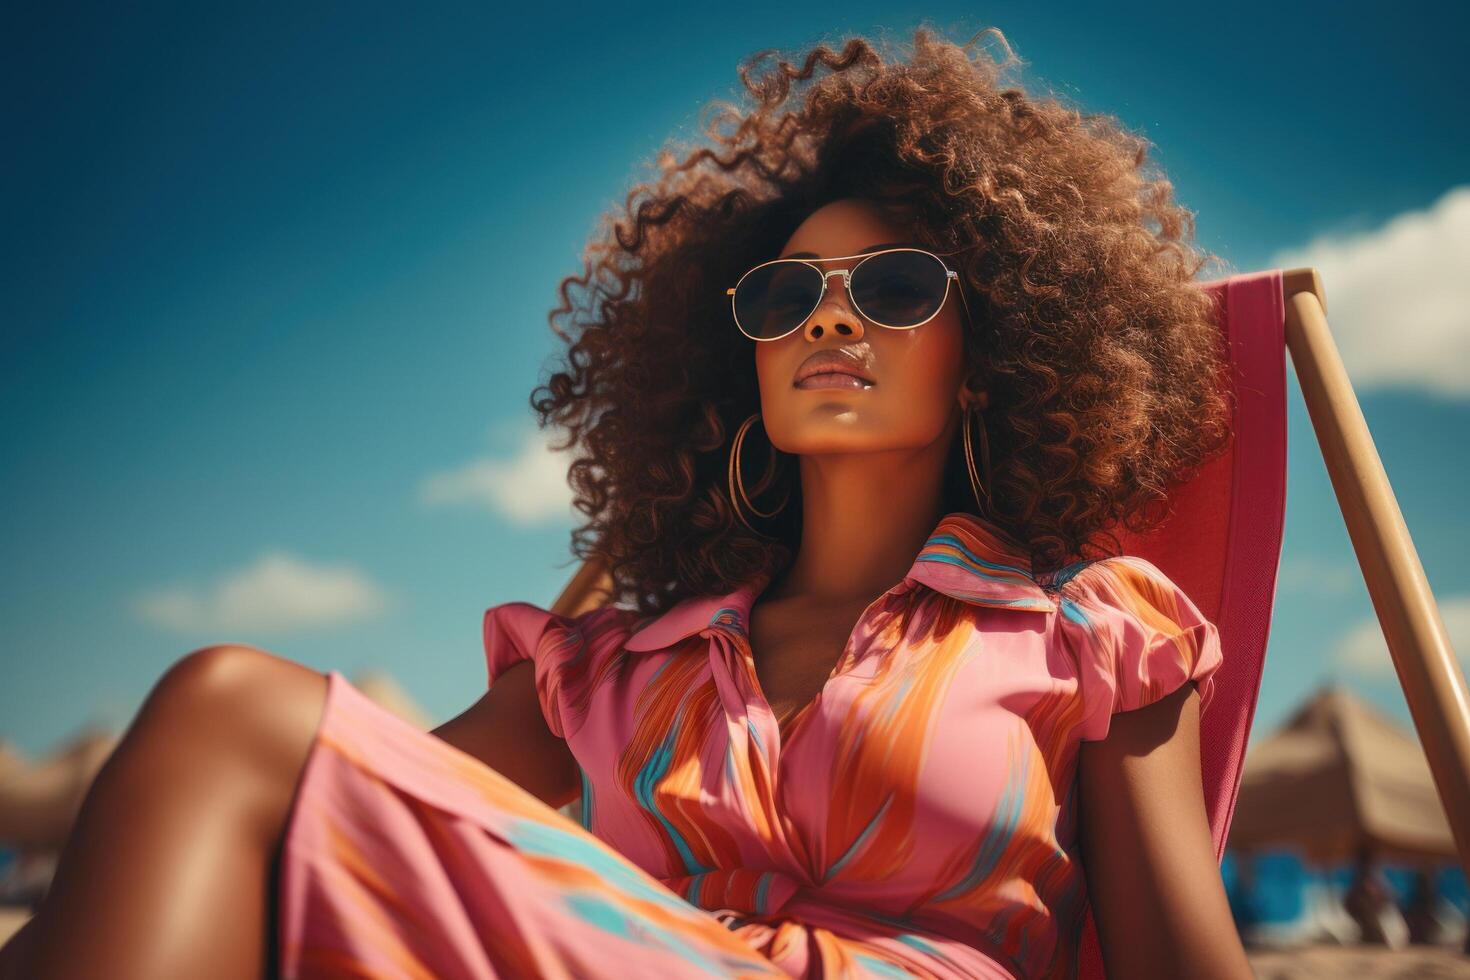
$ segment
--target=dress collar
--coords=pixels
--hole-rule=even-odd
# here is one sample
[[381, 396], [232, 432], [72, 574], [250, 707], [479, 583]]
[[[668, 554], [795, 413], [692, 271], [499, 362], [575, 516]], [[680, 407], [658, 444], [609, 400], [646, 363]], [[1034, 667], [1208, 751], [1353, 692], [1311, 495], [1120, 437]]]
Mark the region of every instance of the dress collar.
[[[995, 523], [965, 512], [952, 512], [943, 516], [914, 560], [901, 585], [908, 588], [917, 583], [977, 606], [1020, 611], [1054, 612], [1056, 606], [1044, 589], [1035, 581], [1029, 550]], [[746, 631], [751, 607], [770, 580], [764, 571], [729, 593], [686, 598], [665, 612], [649, 619], [626, 640], [625, 649], [632, 652], [660, 650], [712, 627]]]

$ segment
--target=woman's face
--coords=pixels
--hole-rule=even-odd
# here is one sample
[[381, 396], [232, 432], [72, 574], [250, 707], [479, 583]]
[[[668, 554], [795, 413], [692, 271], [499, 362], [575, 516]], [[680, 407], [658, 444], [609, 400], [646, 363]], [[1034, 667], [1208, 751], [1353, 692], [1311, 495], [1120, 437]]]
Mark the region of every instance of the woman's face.
[[[983, 401], [961, 391], [964, 367], [963, 318], [957, 286], [953, 284], [939, 314], [915, 329], [890, 329], [869, 322], [856, 312], [842, 284], [842, 276], [832, 275], [822, 303], [797, 330], [778, 340], [754, 343], [763, 425], [772, 444], [782, 451], [803, 456], [842, 453], [870, 453], [921, 448], [952, 436], [952, 423], [957, 425], [964, 399]], [[846, 199], [832, 202], [813, 212], [789, 239], [778, 257], [806, 257], [825, 271], [852, 267], [860, 258], [826, 262], [826, 257], [856, 255], [882, 245], [911, 244], [909, 231], [864, 200]], [[872, 381], [861, 387], [798, 386], [794, 380], [804, 361], [820, 352], [834, 352], [851, 357], [854, 367]]]

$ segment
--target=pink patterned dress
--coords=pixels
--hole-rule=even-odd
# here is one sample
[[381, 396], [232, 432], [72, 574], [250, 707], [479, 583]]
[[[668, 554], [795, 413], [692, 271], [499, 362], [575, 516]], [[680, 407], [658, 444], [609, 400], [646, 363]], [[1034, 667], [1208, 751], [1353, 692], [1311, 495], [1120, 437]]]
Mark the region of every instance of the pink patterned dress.
[[903, 579], [865, 608], [818, 697], [780, 727], [759, 687], [746, 630], [751, 607], [770, 580], [762, 576], [727, 594], [690, 598], [656, 618], [613, 606], [566, 618], [524, 601], [492, 606], [483, 619], [489, 683], [517, 661], [531, 659], [542, 712], [550, 729], [566, 740], [583, 773], [580, 821], [570, 820], [473, 757], [380, 708], [333, 670], [324, 717], [294, 802], [280, 869], [280, 967], [284, 977], [842, 977], [1073, 977], [1087, 901], [1077, 818], [1076, 773], [1080, 742], [1105, 738], [1113, 714], [1145, 706], [1193, 680], [1207, 709], [1222, 654], [1216, 628], [1158, 568], [1142, 558], [1112, 555], [1034, 577], [1026, 548], [984, 519], [956, 511], [943, 516]]

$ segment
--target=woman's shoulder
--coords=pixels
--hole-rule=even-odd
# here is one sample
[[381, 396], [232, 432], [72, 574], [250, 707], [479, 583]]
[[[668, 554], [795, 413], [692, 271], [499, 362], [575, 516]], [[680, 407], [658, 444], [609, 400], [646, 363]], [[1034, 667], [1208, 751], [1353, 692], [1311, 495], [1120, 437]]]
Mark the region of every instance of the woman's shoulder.
[[1202, 713], [1213, 698], [1215, 671], [1222, 665], [1223, 653], [1218, 630], [1184, 589], [1153, 562], [1140, 556], [1124, 554], [1086, 560], [1059, 569], [1048, 577], [1059, 607], [1052, 639], [1076, 667], [1084, 699], [1089, 705], [1083, 739], [1104, 738], [1110, 714], [1146, 706], [1192, 680], [1200, 692]]
[[491, 606], [484, 611], [483, 632], [487, 651], [508, 644], [511, 652], [523, 657], [531, 657], [536, 649], [547, 645], [548, 637], [553, 637], [558, 646], [603, 640], [610, 635], [626, 637], [643, 618], [636, 611], [616, 605], [599, 606], [573, 615], [561, 614], [529, 601], [515, 600]]
[[1148, 559], [1135, 555], [1117, 554], [1082, 559], [1036, 575], [1034, 580], [1045, 590], [1061, 595], [1072, 596], [1085, 592], [1109, 576], [1126, 575], [1140, 576], [1155, 581], [1167, 581], [1167, 575]]
[[1038, 583], [1058, 600], [1061, 621], [1070, 620], [1084, 622], [1106, 616], [1121, 620], [1143, 620], [1160, 631], [1175, 633], [1205, 623], [1205, 617], [1188, 593], [1157, 564], [1139, 555], [1120, 554], [1082, 560], [1059, 568], [1038, 578]]
[[535, 603], [516, 600], [493, 605], [484, 612], [483, 645], [489, 686], [510, 667], [525, 660], [532, 663], [537, 692], [550, 730], [559, 737], [570, 738], [585, 719], [588, 704], [582, 694], [590, 689], [591, 679], [598, 674], [597, 665], [621, 649], [639, 616], [634, 611], [609, 604], [572, 615], [559, 614]]

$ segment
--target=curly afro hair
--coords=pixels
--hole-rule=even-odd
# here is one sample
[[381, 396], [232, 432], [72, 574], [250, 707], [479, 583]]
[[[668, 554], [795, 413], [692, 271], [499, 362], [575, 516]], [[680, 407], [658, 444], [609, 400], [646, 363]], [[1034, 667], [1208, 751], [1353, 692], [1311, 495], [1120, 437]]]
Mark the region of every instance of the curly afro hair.
[[[831, 200], [860, 197], [907, 219], [916, 239], [937, 250], [965, 249], [952, 260], [974, 320], [966, 326], [967, 376], [977, 369], [991, 397], [985, 420], [990, 448], [992, 510], [982, 515], [1030, 547], [1038, 574], [1101, 550], [1094, 539], [1116, 525], [1143, 532], [1168, 516], [1167, 491], [1229, 442], [1231, 410], [1223, 345], [1209, 297], [1193, 280], [1212, 255], [1194, 248], [1192, 212], [1171, 201], [1172, 184], [1144, 170], [1148, 143], [1106, 114], [1087, 113], [1000, 83], [1006, 69], [1022, 63], [994, 27], [958, 46], [919, 26], [908, 58], [890, 58], [860, 36], [835, 49], [822, 42], [794, 62], [769, 49], [748, 57], [739, 74], [753, 107], [715, 100], [700, 117], [708, 144], [659, 150], [654, 179], [631, 189], [619, 213], [605, 215], [585, 252], [583, 274], [562, 279], [550, 327], [567, 344], [557, 368], [530, 396], [540, 427], [564, 427], [576, 508], [589, 519], [571, 534], [574, 555], [601, 561], [613, 579], [609, 600], [651, 615], [686, 597], [725, 592], [791, 561], [800, 540], [800, 486], [777, 486], [755, 498], [759, 508], [790, 493], [793, 503], [755, 535], [735, 515], [726, 480], [732, 436], [760, 404], [752, 344], [734, 326], [726, 290], [747, 268], [773, 257], [808, 214]], [[977, 511], [957, 444], [946, 474], [946, 511]], [[1007, 56], [1001, 63], [970, 49], [985, 33], [997, 37]]]

